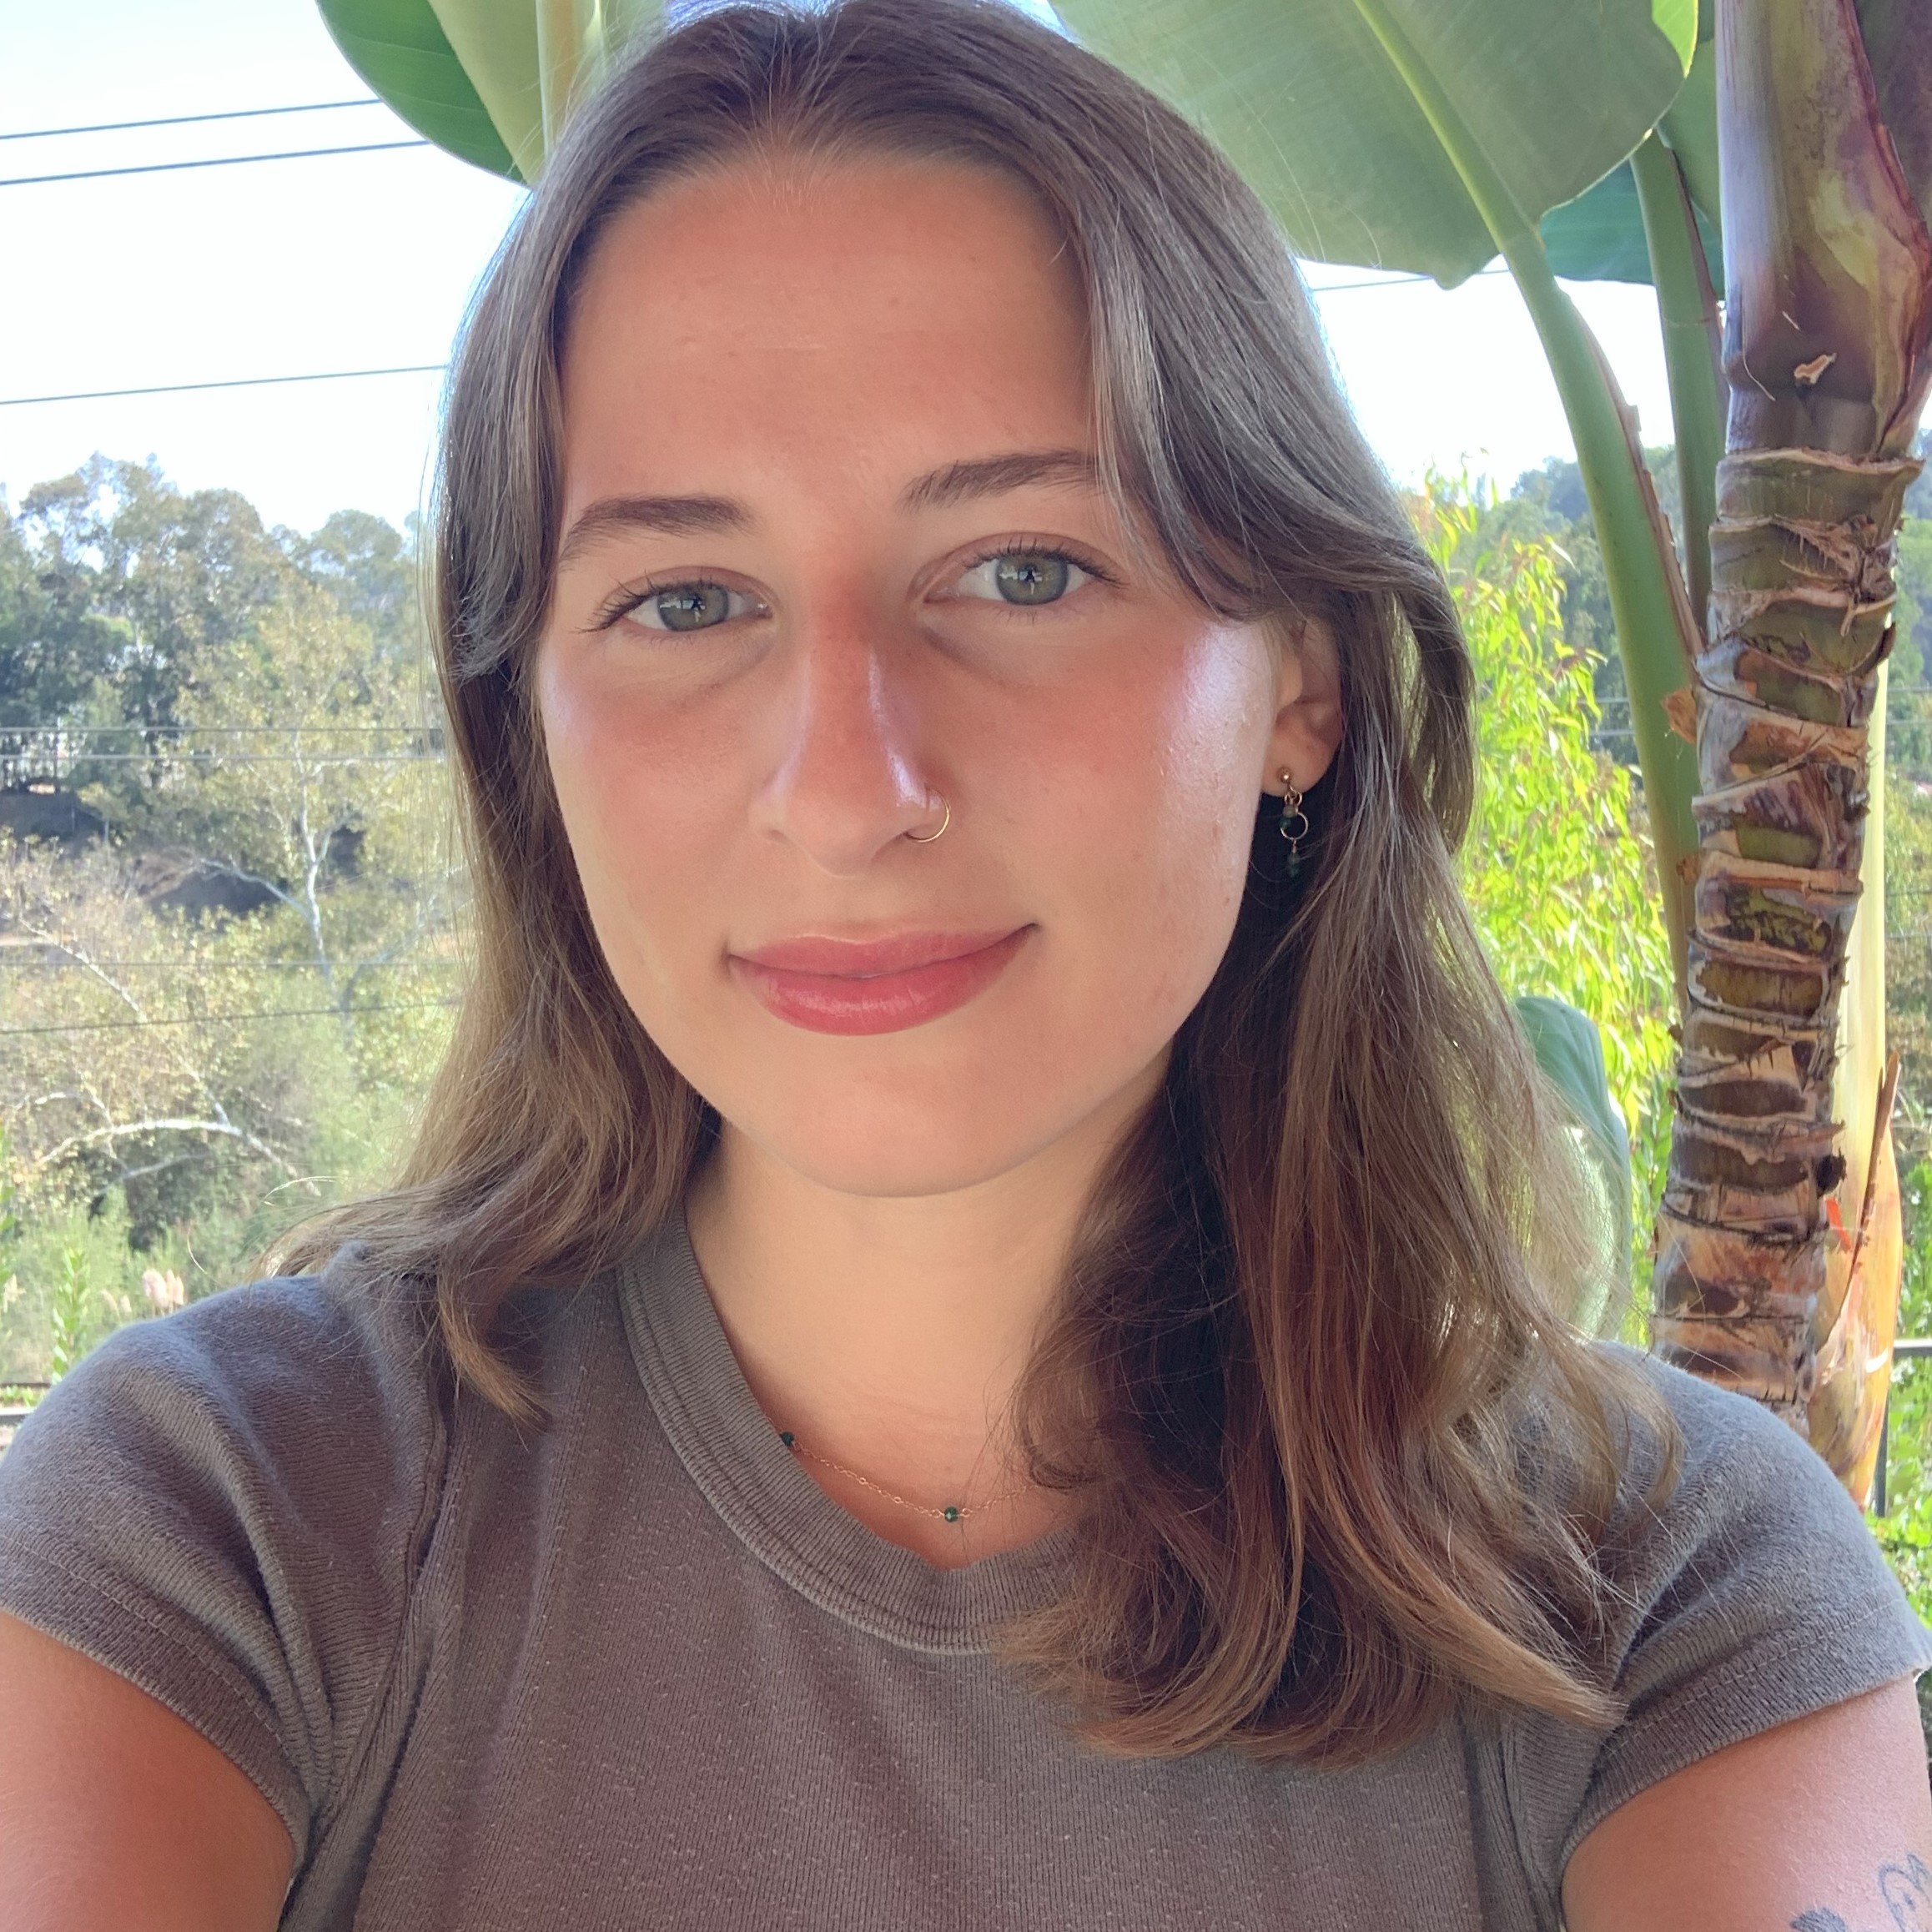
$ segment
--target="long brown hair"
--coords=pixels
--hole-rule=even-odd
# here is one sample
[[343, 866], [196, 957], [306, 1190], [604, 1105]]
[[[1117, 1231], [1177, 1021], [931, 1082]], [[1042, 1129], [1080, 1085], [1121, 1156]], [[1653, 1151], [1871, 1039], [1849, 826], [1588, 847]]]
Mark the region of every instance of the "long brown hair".
[[1180, 118], [1104, 63], [996, 0], [845, 0], [820, 13], [731, 5], [646, 45], [576, 116], [475, 303], [448, 394], [436, 503], [434, 625], [474, 884], [476, 971], [403, 1185], [305, 1235], [309, 1261], [351, 1238], [381, 1280], [424, 1285], [455, 1370], [503, 1409], [527, 1415], [533, 1400], [492, 1343], [493, 1316], [514, 1288], [585, 1279], [674, 1214], [717, 1123], [628, 1010], [592, 938], [535, 727], [527, 677], [552, 588], [560, 516], [560, 359], [574, 289], [611, 217], [667, 179], [741, 158], [890, 153], [998, 168], [1027, 189], [1059, 232], [1086, 300], [1102, 465], [1195, 595], [1220, 610], [1326, 621], [1341, 653], [1346, 731], [1334, 767], [1311, 797], [1312, 863], [1291, 880], [1266, 810], [1258, 813], [1250, 885], [1225, 962], [1177, 1040], [1165, 1088], [1087, 1204], [1056, 1321], [1022, 1382], [1017, 1416], [1038, 1478], [1079, 1492], [1087, 1558], [1071, 1595], [1004, 1637], [1009, 1658], [1070, 1701], [1088, 1737], [1113, 1750], [1169, 1754], [1225, 1743], [1306, 1758], [1355, 1759], [1398, 1748], [1462, 1703], [1517, 1703], [1589, 1723], [1614, 1711], [1594, 1658], [1604, 1591], [1594, 1553], [1638, 1430], [1669, 1434], [1658, 1407], [1564, 1320], [1589, 1260], [1552, 1104], [1480, 949], [1452, 873], [1472, 793], [1472, 670], [1449, 596], [1341, 398], [1305, 291], [1278, 230], [1225, 161]]

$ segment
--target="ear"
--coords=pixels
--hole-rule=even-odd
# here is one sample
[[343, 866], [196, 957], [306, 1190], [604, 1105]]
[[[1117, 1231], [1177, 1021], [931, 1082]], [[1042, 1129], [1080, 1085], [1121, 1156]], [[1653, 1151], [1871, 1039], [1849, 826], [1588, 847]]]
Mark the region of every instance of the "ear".
[[1283, 772], [1296, 790], [1308, 792], [1327, 771], [1342, 740], [1343, 713], [1339, 658], [1332, 632], [1321, 618], [1311, 616], [1297, 618], [1280, 648], [1275, 712], [1261, 790], [1280, 796], [1284, 789]]

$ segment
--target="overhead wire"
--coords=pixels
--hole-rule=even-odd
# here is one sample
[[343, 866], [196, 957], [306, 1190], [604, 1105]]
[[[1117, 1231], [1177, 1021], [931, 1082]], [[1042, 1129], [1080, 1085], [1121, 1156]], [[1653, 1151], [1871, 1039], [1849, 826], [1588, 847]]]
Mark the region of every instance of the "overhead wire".
[[252, 154], [196, 158], [168, 163], [153, 163], [0, 179], [0, 188], [6, 188], [174, 172], [299, 158], [323, 158], [408, 148], [425, 148], [434, 144], [424, 138], [418, 137], [404, 139]]
[[84, 392], [71, 392], [0, 398], [0, 407], [154, 395], [408, 375], [445, 373], [446, 363], [430, 365], [390, 365], [374, 368], [138, 386]]
[[[405, 365], [129, 386], [79, 392], [56, 392], [0, 398], [0, 408], [47, 405], [406, 375], [447, 373], [447, 363]], [[1366, 281], [1311, 285], [1311, 293], [1318, 295], [1433, 281], [1430, 275], [1406, 274]], [[372, 149], [351, 148], [335, 150], [319, 149], [302, 152], [315, 153], [366, 152]], [[377, 148], [429, 145], [420, 141], [375, 144]], [[1486, 269], [1477, 273], [1483, 278], [1507, 272], [1503, 269]], [[63, 179], [49, 176], [28, 178], [34, 180]], [[278, 157], [242, 157], [234, 158], [274, 158]], [[0, 179], [0, 186], [13, 184]]]
[[53, 396], [0, 396], [0, 410], [17, 410], [31, 402], [103, 402], [115, 396], [181, 396], [202, 389], [271, 389], [278, 383], [345, 383], [373, 375], [443, 375], [449, 363], [391, 363], [382, 369], [318, 369], [305, 375], [239, 375], [217, 383], [146, 383], [137, 389], [77, 389]]
[[294, 104], [280, 107], [244, 108], [39, 129], [0, 131], [0, 142], [49, 138], [219, 122], [385, 105], [380, 98], [373, 95], [344, 100]]
[[280, 1009], [239, 1014], [208, 1014], [164, 1019], [144, 1018], [138, 1019], [41, 1024], [0, 1028], [0, 1039], [47, 1034], [212, 1024], [236, 1024], [246, 1022], [314, 1017], [357, 1017], [370, 1013], [411, 1011], [461, 1005], [460, 999], [440, 999], [421, 1001], [360, 1004], [346, 1008], [333, 1005], [298, 1009]]

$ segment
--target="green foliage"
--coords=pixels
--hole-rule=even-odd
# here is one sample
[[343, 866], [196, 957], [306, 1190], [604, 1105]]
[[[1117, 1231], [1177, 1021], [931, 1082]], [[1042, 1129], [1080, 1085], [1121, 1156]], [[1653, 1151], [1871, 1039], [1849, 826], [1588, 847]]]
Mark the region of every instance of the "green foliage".
[[1498, 221], [1531, 224], [1548, 210], [1579, 195], [1629, 153], [1678, 93], [1695, 45], [1695, 7], [1678, 0], [1602, 0], [1594, 7], [1551, 7], [1541, 0], [1492, 0], [1478, 12], [1411, 0], [1311, 0], [1291, 8], [1260, 0], [1061, 0], [1058, 10], [1085, 42], [1171, 99], [1209, 131], [1276, 211], [1299, 251], [1321, 260], [1421, 270], [1453, 284], [1497, 253]]
[[[32, 491], [19, 517], [0, 522], [0, 753], [10, 764], [0, 797], [0, 942], [8, 965], [0, 1069], [0, 1379], [47, 1378], [116, 1323], [249, 1274], [263, 1246], [291, 1221], [385, 1178], [446, 1037], [459, 968], [440, 734], [428, 720], [412, 536], [360, 513], [342, 512], [311, 536], [263, 530], [251, 507], [228, 492], [183, 496], [153, 468], [96, 460], [75, 477]], [[9, 837], [25, 808], [53, 803], [108, 836]], [[47, 705], [84, 685], [87, 735], [48, 730]], [[87, 679], [68, 676], [86, 647]]]
[[1887, 747], [1888, 767], [1932, 780], [1932, 695], [1924, 688], [1932, 682], [1932, 516], [1907, 516], [1899, 531], [1895, 643], [1890, 661]]
[[[0, 551], [0, 586], [13, 586], [0, 614], [0, 723], [28, 724], [81, 713], [78, 722], [128, 722], [150, 733], [177, 723], [179, 698], [212, 669], [294, 574], [289, 560], [247, 501], [234, 491], [206, 491], [184, 496], [154, 467], [94, 457], [73, 475], [30, 490]], [[113, 775], [132, 787], [148, 774], [128, 769]]]
[[1507, 992], [1557, 996], [1597, 1023], [1610, 1088], [1630, 1140], [1638, 1195], [1631, 1216], [1636, 1276], [1647, 1282], [1648, 1235], [1668, 1140], [1667, 1085], [1675, 1053], [1668, 1026], [1673, 974], [1633, 774], [1594, 746], [1600, 720], [1592, 652], [1572, 648], [1564, 636], [1561, 558], [1552, 541], [1519, 536], [1492, 499], [1437, 478], [1416, 511], [1425, 539], [1453, 587], [1478, 679], [1479, 800], [1463, 866], [1463, 887]]
[[[430, 0], [321, 0], [321, 16], [345, 57], [406, 123], [453, 154], [488, 171], [519, 179], [512, 158], [475, 88], [457, 59]], [[531, 38], [535, 34], [534, 9], [527, 8]]]
[[319, 0], [322, 17], [347, 60], [401, 118], [452, 154], [514, 180], [535, 180], [570, 105], [590, 89], [631, 37], [660, 18], [659, 0], [599, 0], [598, 5], [561, 8], [506, 0]]
[[49, 1334], [48, 1380], [58, 1381], [71, 1369], [92, 1346], [100, 1331], [118, 1314], [124, 1319], [132, 1311], [117, 1299], [110, 1299], [94, 1285], [87, 1246], [78, 1241], [62, 1250], [58, 1275], [48, 1300], [48, 1324]]
[[1884, 824], [1887, 931], [1886, 953], [1888, 1045], [1901, 1055], [1900, 1085], [1894, 1127], [1902, 1170], [1932, 1155], [1932, 777], [1914, 777], [1889, 761]]
[[[1932, 1623], [1932, 1361], [1917, 1358], [1898, 1362], [1894, 1371], [1888, 1425], [1888, 1514], [1872, 1519], [1875, 1532], [1920, 1616]], [[1932, 1160], [1920, 1160], [1901, 1180], [1907, 1233], [1899, 1327], [1900, 1336], [1932, 1336]]]

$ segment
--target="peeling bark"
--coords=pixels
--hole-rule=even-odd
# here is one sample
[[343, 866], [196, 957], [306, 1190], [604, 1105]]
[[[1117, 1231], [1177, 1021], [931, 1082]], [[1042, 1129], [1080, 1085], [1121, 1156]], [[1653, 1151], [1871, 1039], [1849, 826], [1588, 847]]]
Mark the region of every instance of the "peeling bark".
[[1825, 1285], [1828, 1198], [1845, 1175], [1831, 1085], [1847, 944], [1857, 908], [1869, 782], [1866, 741], [1879, 666], [1891, 642], [1891, 571], [1904, 494], [1919, 466], [1910, 460], [1864, 463], [1815, 450], [1736, 451], [1720, 465], [1708, 645], [1698, 657], [1699, 836], [1677, 1124], [1660, 1228], [1654, 1341], [1667, 1356], [1774, 1405], [1800, 1425], [1816, 1386], [1815, 1316]]
[[1719, 119], [1728, 277], [1724, 366], [1732, 388], [1727, 455], [1719, 467], [1708, 621], [1695, 669], [1700, 796], [1677, 1121], [1658, 1235], [1653, 1344], [1664, 1356], [1767, 1403], [1814, 1440], [1854, 1485], [1866, 1456], [1873, 1346], [1889, 1352], [1897, 1279], [1879, 1282], [1884, 1240], [1868, 1241], [1889, 1170], [1885, 1120], [1857, 1119], [1849, 1142], [1833, 1100], [1849, 941], [1860, 899], [1871, 722], [1892, 629], [1896, 539], [1905, 491], [1920, 466], [1906, 454], [1932, 373], [1932, 239], [1882, 120], [1852, 0], [1725, 0], [1719, 16]]

